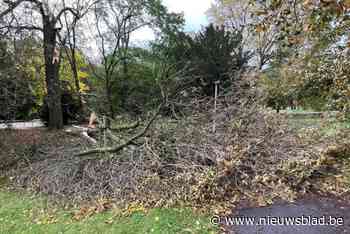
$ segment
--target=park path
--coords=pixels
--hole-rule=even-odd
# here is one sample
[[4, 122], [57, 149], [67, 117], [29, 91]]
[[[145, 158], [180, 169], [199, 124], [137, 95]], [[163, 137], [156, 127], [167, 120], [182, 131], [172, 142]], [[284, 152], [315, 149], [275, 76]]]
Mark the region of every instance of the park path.
[[23, 122], [19, 122], [7, 123], [8, 124], [2, 123], [0, 125], [0, 129], [5, 129], [9, 128], [14, 129], [30, 129], [35, 128], [44, 127], [44, 125], [41, 120], [37, 119], [35, 119], [35, 120]]

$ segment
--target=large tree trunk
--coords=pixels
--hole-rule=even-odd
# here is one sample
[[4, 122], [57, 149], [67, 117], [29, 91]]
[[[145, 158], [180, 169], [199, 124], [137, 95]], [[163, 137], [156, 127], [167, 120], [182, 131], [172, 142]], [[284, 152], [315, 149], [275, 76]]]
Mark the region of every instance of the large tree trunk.
[[63, 129], [63, 117], [61, 101], [61, 90], [59, 78], [59, 69], [60, 63], [53, 61], [54, 50], [56, 45], [56, 40], [57, 32], [55, 28], [53, 21], [50, 16], [43, 16], [44, 41], [44, 49], [45, 67], [45, 71], [47, 90], [48, 98], [49, 120], [48, 125], [50, 129]]

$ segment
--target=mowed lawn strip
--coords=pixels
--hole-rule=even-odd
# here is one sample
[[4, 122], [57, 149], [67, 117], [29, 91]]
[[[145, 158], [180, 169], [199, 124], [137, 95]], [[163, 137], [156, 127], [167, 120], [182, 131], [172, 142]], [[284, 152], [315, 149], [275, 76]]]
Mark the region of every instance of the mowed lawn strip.
[[6, 191], [0, 189], [0, 234], [14, 234], [21, 233], [30, 234], [73, 233], [95, 234], [102, 233], [143, 233], [201, 233], [217, 233], [217, 229], [210, 224], [210, 218], [205, 216], [196, 214], [190, 209], [178, 209], [174, 208], [170, 209], [153, 209], [145, 213], [140, 212], [136, 212], [128, 216], [123, 216], [117, 215], [113, 210], [92, 215], [77, 221], [72, 218], [73, 211], [60, 208], [55, 208], [43, 199], [38, 198]]

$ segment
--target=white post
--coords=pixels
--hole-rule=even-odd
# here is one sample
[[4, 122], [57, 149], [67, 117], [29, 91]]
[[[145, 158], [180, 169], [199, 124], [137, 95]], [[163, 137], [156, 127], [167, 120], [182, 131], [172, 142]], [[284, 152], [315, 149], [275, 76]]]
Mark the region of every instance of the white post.
[[214, 112], [213, 127], [213, 133], [215, 133], [216, 129], [216, 116], [217, 102], [218, 90], [218, 86], [220, 82], [221, 81], [215, 81], [215, 89], [214, 104]]

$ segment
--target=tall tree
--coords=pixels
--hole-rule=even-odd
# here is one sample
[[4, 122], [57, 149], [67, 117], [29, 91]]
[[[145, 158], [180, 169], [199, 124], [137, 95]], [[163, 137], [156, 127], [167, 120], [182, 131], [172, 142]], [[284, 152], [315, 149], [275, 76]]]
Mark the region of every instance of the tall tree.
[[242, 45], [243, 50], [251, 50], [255, 52], [255, 59], [258, 69], [261, 69], [270, 62], [273, 56], [276, 46], [278, 30], [274, 25], [267, 25], [262, 19], [262, 2], [260, 5], [251, 3], [253, 1], [241, 0], [216, 0], [208, 10], [207, 14], [209, 21], [216, 25], [220, 26], [223, 25], [228, 30], [241, 32], [242, 36]]
[[216, 27], [211, 24], [204, 29], [203, 31], [199, 32], [191, 42], [190, 50], [192, 63], [195, 70], [195, 75], [201, 78], [197, 81], [198, 85], [203, 88], [204, 93], [207, 95], [214, 95], [214, 81], [222, 81], [222, 87], [229, 87], [231, 83], [230, 74], [234, 71], [238, 71], [244, 68], [250, 58], [250, 51], [243, 51], [242, 42], [242, 35], [239, 31], [234, 32], [228, 31], [223, 27]]
[[183, 22], [181, 16], [174, 14], [169, 14], [166, 9], [162, 4], [160, 0], [102, 0], [94, 6], [93, 17], [94, 15], [93, 26], [95, 29], [95, 36], [103, 66], [103, 74], [99, 73], [96, 69], [93, 69], [96, 76], [100, 79], [104, 81], [105, 89], [105, 99], [107, 102], [109, 116], [114, 118], [115, 112], [115, 107], [112, 96], [112, 88], [119, 79], [127, 73], [127, 65], [130, 54], [129, 52], [130, 42], [133, 32], [142, 28], [147, 27], [157, 29], [161, 31], [166, 30], [171, 30], [175, 27]]

